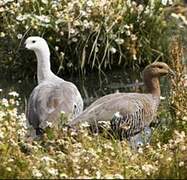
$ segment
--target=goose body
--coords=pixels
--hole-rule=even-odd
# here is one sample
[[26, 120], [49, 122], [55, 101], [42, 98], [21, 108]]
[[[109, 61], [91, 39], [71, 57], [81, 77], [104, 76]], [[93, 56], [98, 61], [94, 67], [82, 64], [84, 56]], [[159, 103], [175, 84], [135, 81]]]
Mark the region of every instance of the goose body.
[[77, 117], [67, 124], [72, 127], [78, 124], [86, 121], [91, 125], [97, 127], [100, 121], [106, 121], [110, 122], [112, 130], [117, 133], [118, 133], [120, 137], [131, 137], [139, 133], [146, 128], [149, 127], [150, 123], [154, 120], [160, 100], [160, 85], [159, 80], [160, 76], [163, 76], [174, 72], [169, 68], [167, 64], [160, 62], [156, 62], [146, 67], [143, 72], [144, 84], [147, 90], [147, 93], [116, 93], [107, 95], [102, 97], [94, 102], [87, 108]]
[[77, 117], [83, 110], [83, 101], [81, 96], [76, 86], [72, 83], [64, 80], [60, 78], [53, 73], [50, 68], [50, 54], [48, 46], [46, 41], [40, 37], [34, 36], [28, 38], [25, 42], [26, 48], [34, 51], [36, 55], [37, 59], [37, 74], [38, 84], [33, 90], [29, 98], [28, 103], [26, 115], [29, 123], [34, 129], [36, 131], [36, 135], [40, 135], [49, 124], [54, 125], [57, 123], [62, 110], [66, 114], [72, 118]]
[[[86, 109], [82, 114], [69, 123], [70, 127], [80, 123], [87, 122], [92, 125], [97, 125], [100, 121], [111, 121], [113, 128], [116, 129], [120, 128], [120, 127], [125, 129], [125, 125], [129, 127], [129, 131], [126, 132], [126, 134], [131, 135], [141, 131], [144, 126], [147, 125], [147, 126], [151, 123], [154, 118], [159, 102], [159, 98], [154, 96], [151, 94], [129, 93], [117, 93], [113, 94], [110, 94], [103, 97], [96, 101], [87, 108]], [[122, 116], [127, 119], [126, 121], [123, 128], [122, 125], [123, 123], [121, 118], [121, 122], [114, 122], [110, 120], [112, 120], [114, 116], [119, 117], [117, 116]], [[120, 123], [119, 127], [114, 127], [118, 125]], [[135, 122], [137, 122], [137, 125], [135, 125]], [[132, 130], [133, 128], [133, 132], [129, 132]]]

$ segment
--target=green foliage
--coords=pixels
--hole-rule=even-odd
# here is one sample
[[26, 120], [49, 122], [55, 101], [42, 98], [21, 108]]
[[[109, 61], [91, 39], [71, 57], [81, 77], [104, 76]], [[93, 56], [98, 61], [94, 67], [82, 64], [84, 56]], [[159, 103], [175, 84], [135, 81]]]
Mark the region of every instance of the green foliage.
[[131, 67], [135, 67], [152, 62], [158, 59], [164, 61], [168, 61], [168, 45], [171, 34], [169, 33], [172, 24], [171, 21], [166, 21], [164, 16], [165, 6], [159, 1], [145, 1], [144, 4], [137, 4], [135, 1], [113, 0], [100, 1], [96, 0], [83, 1], [77, 0], [63, 1], [45, 0], [35, 1], [28, 0], [19, 2], [9, 1], [2, 1], [0, 17], [3, 21], [0, 28], [1, 30], [0, 34], [1, 48], [0, 56], [1, 60], [1, 71], [11, 73], [14, 77], [27, 76], [33, 75], [35, 71], [35, 63], [33, 60], [34, 56], [30, 56], [27, 51], [22, 51], [20, 47], [26, 36], [36, 35], [43, 36], [49, 43], [52, 54], [52, 64], [55, 70], [59, 72], [74, 71], [82, 70], [83, 73], [87, 69], [97, 69], [101, 70], [114, 66], [118, 66], [122, 65]]

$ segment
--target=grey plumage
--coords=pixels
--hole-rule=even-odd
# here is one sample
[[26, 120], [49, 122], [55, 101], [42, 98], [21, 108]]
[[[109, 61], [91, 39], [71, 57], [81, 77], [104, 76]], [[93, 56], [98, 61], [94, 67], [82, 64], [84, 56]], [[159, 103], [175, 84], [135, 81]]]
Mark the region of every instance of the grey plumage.
[[78, 96], [76, 89], [72, 83], [66, 82], [65, 81], [58, 84], [56, 84], [52, 82], [44, 81], [45, 82], [39, 84], [32, 92], [29, 99], [28, 104], [27, 117], [29, 121], [30, 125], [32, 125], [35, 129], [39, 128], [44, 129], [48, 126], [49, 123], [52, 123], [54, 126], [57, 121], [60, 115], [61, 111], [65, 112], [68, 117], [69, 114], [73, 118], [74, 118], [79, 114], [82, 112], [83, 108], [82, 104], [79, 104], [79, 101], [75, 101], [74, 97]]

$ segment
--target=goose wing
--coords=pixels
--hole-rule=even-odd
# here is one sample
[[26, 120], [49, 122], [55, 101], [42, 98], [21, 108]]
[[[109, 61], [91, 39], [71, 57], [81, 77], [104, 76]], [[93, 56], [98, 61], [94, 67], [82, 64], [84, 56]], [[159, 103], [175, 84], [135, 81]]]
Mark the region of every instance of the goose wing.
[[128, 93], [114, 93], [116, 94], [111, 94], [103, 97], [97, 100], [84, 110], [82, 114], [70, 122], [69, 125], [72, 126], [86, 121], [90, 123], [90, 124], [101, 121], [111, 121], [117, 112], [122, 118], [120, 119], [125, 119], [125, 122], [120, 122], [116, 121], [115, 123], [119, 123], [119, 127], [123, 125], [124, 125], [124, 127], [128, 124], [129, 127], [134, 129], [137, 131], [142, 128], [145, 124], [149, 124], [153, 117], [154, 113], [156, 109], [156, 104], [154, 98], [151, 94], [150, 94]]
[[77, 94], [76, 90], [72, 84], [73, 83], [68, 83], [64, 82], [57, 84], [56, 84], [49, 82], [46, 82], [39, 84], [32, 92], [29, 98], [27, 112], [27, 118], [30, 124], [31, 125], [36, 129], [40, 127], [45, 128], [49, 122], [54, 123], [54, 122], [59, 116], [61, 111], [63, 111], [68, 115], [73, 113], [76, 102], [75, 98]]

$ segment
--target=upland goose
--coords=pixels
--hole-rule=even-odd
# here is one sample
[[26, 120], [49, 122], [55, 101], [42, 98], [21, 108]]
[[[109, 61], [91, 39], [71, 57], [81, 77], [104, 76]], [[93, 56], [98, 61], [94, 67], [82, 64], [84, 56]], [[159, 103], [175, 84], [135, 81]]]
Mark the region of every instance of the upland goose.
[[60, 116], [61, 111], [65, 112], [66, 115], [74, 118], [78, 115], [83, 111], [83, 101], [81, 96], [76, 86], [72, 83], [64, 80], [55, 75], [51, 70], [50, 65], [50, 51], [47, 42], [41, 37], [34, 36], [26, 39], [25, 44], [26, 48], [35, 52], [37, 59], [37, 75], [38, 85], [34, 89], [29, 97], [27, 109], [26, 116], [30, 125], [34, 128], [36, 135], [41, 135], [46, 127], [54, 125], [57, 121]]
[[102, 97], [94, 102], [87, 108], [77, 117], [67, 124], [72, 127], [80, 123], [87, 122], [93, 127], [97, 128], [100, 121], [109, 121], [111, 125], [111, 129], [123, 139], [125, 137], [132, 137], [141, 132], [145, 130], [146, 133], [150, 134], [150, 130], [149, 127], [150, 123], [155, 119], [156, 113], [160, 100], [160, 88], [159, 77], [169, 74], [174, 74], [174, 72], [170, 69], [168, 65], [162, 62], [156, 62], [149, 65], [145, 68], [143, 72], [143, 76], [144, 84], [147, 90], [147, 93], [116, 93], [107, 95]]

